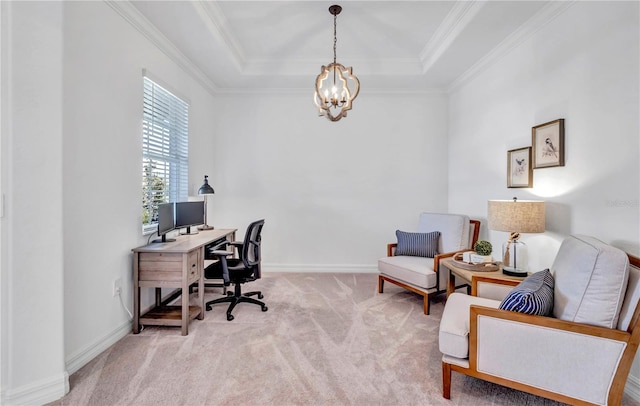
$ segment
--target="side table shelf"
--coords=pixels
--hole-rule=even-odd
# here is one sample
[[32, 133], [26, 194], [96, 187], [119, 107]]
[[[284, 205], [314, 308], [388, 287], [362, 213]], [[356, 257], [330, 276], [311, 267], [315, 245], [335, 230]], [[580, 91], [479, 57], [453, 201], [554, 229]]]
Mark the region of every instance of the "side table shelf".
[[[168, 305], [162, 305], [152, 309], [140, 317], [139, 320], [140, 324], [174, 326], [182, 326], [182, 306], [174, 305], [166, 306]], [[189, 321], [197, 317], [201, 312], [201, 308], [197, 306], [189, 306], [188, 310], [189, 314]]]

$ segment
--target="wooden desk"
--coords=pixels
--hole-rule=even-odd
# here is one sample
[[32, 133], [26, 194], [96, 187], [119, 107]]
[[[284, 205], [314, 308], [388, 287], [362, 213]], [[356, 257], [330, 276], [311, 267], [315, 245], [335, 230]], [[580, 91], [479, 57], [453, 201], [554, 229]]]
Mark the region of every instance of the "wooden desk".
[[457, 276], [467, 282], [471, 285], [474, 278], [479, 278], [507, 281], [506, 284], [514, 285], [523, 280], [525, 277], [516, 277], [507, 275], [503, 273], [501, 267], [499, 270], [487, 272], [481, 271], [473, 271], [458, 267], [452, 257], [441, 259], [441, 264], [449, 270], [449, 275], [447, 287], [447, 297], [455, 291], [455, 277]]
[[[181, 326], [183, 335], [188, 335], [188, 324], [193, 318], [204, 319], [204, 271], [205, 247], [221, 239], [234, 240], [236, 229], [215, 229], [213, 230], [202, 230], [198, 234], [177, 236], [175, 242], [161, 243], [154, 243], [133, 249], [134, 314], [133, 319], [133, 333], [137, 335], [140, 331], [140, 325], [158, 325]], [[140, 288], [156, 288], [155, 307], [144, 315], [140, 315]], [[182, 293], [181, 306], [170, 306], [161, 302], [161, 288], [180, 288]], [[198, 282], [197, 301], [195, 306], [189, 306], [189, 286]]]

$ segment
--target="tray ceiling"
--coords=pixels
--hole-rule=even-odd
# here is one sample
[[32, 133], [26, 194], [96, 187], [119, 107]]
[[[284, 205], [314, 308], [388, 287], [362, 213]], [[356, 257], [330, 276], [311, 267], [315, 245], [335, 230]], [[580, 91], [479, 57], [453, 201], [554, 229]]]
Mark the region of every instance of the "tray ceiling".
[[[351, 67], [362, 83], [362, 91], [401, 92], [428, 92], [449, 90], [508, 50], [568, 6], [569, 2], [530, 1], [341, 1], [343, 9], [337, 20], [337, 62]], [[320, 66], [333, 61], [333, 18], [327, 8], [335, 2], [319, 1], [136, 1], [125, 3], [116, 1], [109, 3], [133, 24], [213, 92], [267, 92], [277, 90], [312, 90]]]

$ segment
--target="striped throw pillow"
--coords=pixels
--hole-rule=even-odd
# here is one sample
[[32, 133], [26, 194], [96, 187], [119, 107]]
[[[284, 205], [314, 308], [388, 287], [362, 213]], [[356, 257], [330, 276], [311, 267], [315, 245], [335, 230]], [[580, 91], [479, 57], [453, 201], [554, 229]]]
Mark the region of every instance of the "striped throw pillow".
[[438, 241], [441, 233], [437, 231], [426, 233], [414, 233], [397, 230], [396, 232], [397, 240], [397, 245], [395, 253], [396, 256], [416, 256], [434, 258], [438, 253]]
[[535, 315], [549, 316], [552, 313], [554, 301], [554, 280], [549, 269], [544, 270], [530, 275], [517, 285], [503, 300], [500, 305], [500, 309]]

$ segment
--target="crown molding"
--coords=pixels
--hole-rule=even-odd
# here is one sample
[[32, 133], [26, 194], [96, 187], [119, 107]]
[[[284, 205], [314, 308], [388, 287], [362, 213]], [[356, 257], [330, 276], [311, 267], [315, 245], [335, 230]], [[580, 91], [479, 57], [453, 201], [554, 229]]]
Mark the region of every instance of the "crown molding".
[[214, 36], [222, 40], [230, 54], [233, 62], [238, 71], [244, 72], [246, 68], [246, 61], [245, 54], [232, 32], [227, 29], [228, 25], [227, 20], [219, 6], [215, 2], [207, 1], [197, 1], [190, 3], [202, 19], [210, 33]]
[[[346, 67], [352, 67], [356, 75], [366, 74], [367, 75], [411, 75], [422, 76], [423, 73], [420, 62], [417, 58], [385, 58], [365, 60], [351, 58], [348, 63], [342, 63]], [[320, 69], [323, 64], [319, 63], [317, 59], [301, 59], [286, 61], [280, 61], [269, 59], [256, 59], [248, 61], [242, 73], [246, 75], [262, 76], [268, 74], [276, 74], [279, 76], [295, 76], [320, 73]], [[327, 65], [332, 61], [326, 61]]]
[[422, 64], [422, 74], [426, 73], [438, 60], [473, 19], [486, 3], [486, 0], [481, 1], [461, 2], [456, 2], [452, 8], [429, 41], [420, 53], [419, 58]]
[[129, 2], [113, 0], [102, 0], [107, 4], [129, 23], [133, 27], [146, 37], [153, 44], [206, 89], [210, 94], [214, 95], [217, 93], [218, 87], [198, 68], [149, 21]]
[[[282, 95], [308, 95], [310, 99], [314, 92], [314, 88], [311, 84], [308, 88], [295, 87], [287, 88], [280, 87], [276, 88], [218, 88], [216, 95], [248, 95], [259, 96]], [[360, 98], [370, 95], [406, 95], [429, 96], [436, 96], [447, 95], [446, 90], [438, 88], [420, 89], [399, 89], [373, 88], [368, 87], [365, 89], [361, 89], [359, 95]]]
[[[366, 64], [358, 60], [349, 61], [359, 75], [383, 75], [390, 72], [397, 74], [422, 76], [435, 64], [486, 3], [487, 0], [466, 2], [456, 2], [432, 38], [423, 49], [418, 58], [392, 59], [378, 59], [373, 65], [370, 60]], [[129, 1], [102, 0], [107, 4], [162, 52], [166, 55], [212, 95], [229, 94], [290, 94], [307, 92], [302, 88], [252, 89], [221, 87], [217, 85], [187, 57], [136, 8]], [[311, 77], [320, 67], [317, 61], [305, 60], [290, 61], [283, 65], [282, 61], [264, 60], [247, 60], [235, 37], [228, 29], [228, 22], [219, 6], [212, 2], [199, 0], [191, 4], [202, 19], [209, 31], [223, 43], [240, 75], [261, 76], [266, 72], [277, 72], [282, 75], [290, 75], [299, 76], [303, 73], [311, 72]], [[543, 8], [518, 29], [476, 63], [464, 72], [445, 88], [435, 88], [423, 90], [403, 90], [397, 91], [381, 88], [369, 89], [368, 94], [442, 94], [451, 93], [471, 80], [529, 38], [547, 24], [573, 5], [574, 1], [552, 1]], [[375, 71], [370, 67], [375, 66]]]
[[464, 72], [448, 86], [447, 92], [451, 93], [470, 81], [490, 66], [494, 64], [515, 48], [523, 43], [550, 22], [563, 13], [575, 3], [575, 1], [552, 1], [544, 7], [520, 27], [472, 66]]

